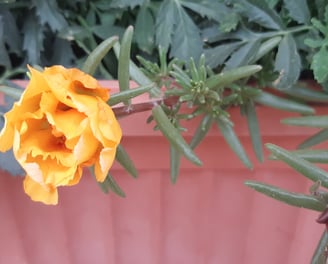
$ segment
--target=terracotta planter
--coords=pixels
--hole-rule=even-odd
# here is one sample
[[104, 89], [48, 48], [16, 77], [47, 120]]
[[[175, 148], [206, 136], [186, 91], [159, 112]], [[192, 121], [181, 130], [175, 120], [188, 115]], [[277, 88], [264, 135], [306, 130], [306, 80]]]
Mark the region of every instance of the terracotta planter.
[[[267, 198], [242, 185], [246, 179], [255, 179], [300, 192], [307, 192], [310, 183], [281, 162], [269, 161], [259, 164], [252, 153], [246, 122], [239, 114], [237, 109], [233, 109], [231, 113], [238, 133], [254, 164], [254, 170], [246, 169], [227, 146], [219, 132], [214, 127], [211, 133], [196, 151], [205, 164], [201, 169], [183, 160], [181, 174], [176, 185], [172, 185], [169, 180], [168, 144], [165, 139], [152, 130], [152, 125], [146, 125], [145, 121], [150, 113], [139, 113], [121, 120], [124, 136], [122, 143], [133, 159], [139, 171], [139, 179], [135, 180], [129, 177], [119, 165], [115, 164], [111, 172], [128, 196], [124, 200], [112, 194], [108, 195], [103, 194], [91, 176], [86, 174], [77, 186], [60, 189], [60, 203], [55, 207], [32, 202], [23, 192], [21, 178], [13, 178], [3, 172], [0, 176], [0, 213], [1, 217], [0, 234], [0, 263], [31, 263], [35, 264], [52, 263], [111, 263], [120, 264], [139, 263], [143, 264], [166, 263], [214, 263], [265, 263], [269, 264], [284, 263], [309, 263], [314, 249], [324, 227], [315, 223], [318, 213], [290, 207]], [[303, 139], [313, 133], [314, 129], [301, 129], [280, 125], [279, 120], [293, 114], [263, 108], [259, 110], [260, 125], [265, 142], [275, 143], [288, 149], [294, 148]], [[117, 83], [109, 81], [108, 86], [117, 89]], [[198, 123], [188, 123], [190, 130], [196, 127]]]

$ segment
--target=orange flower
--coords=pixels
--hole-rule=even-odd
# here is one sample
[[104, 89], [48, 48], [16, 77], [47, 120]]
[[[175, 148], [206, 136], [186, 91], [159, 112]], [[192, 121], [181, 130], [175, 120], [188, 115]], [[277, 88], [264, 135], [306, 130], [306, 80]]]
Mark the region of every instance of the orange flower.
[[58, 200], [57, 187], [77, 184], [82, 176], [82, 167], [94, 165], [94, 170], [97, 181], [103, 182], [115, 158], [116, 148], [120, 141], [122, 135], [120, 127], [111, 108], [106, 102], [109, 98], [109, 89], [100, 86], [96, 79], [76, 69], [66, 69], [61, 66], [52, 66], [41, 72], [29, 67], [31, 78], [29, 83], [18, 102], [14, 104], [13, 108], [5, 114], [5, 125], [0, 135], [0, 151], [6, 151], [12, 148], [16, 159], [27, 173], [24, 182], [25, 192], [35, 201], [40, 201], [46, 204], [57, 204]]

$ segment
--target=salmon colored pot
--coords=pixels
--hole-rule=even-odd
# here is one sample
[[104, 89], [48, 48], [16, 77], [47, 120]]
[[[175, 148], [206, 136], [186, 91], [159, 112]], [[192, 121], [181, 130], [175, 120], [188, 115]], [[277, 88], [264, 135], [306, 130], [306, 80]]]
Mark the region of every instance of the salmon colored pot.
[[[309, 263], [324, 226], [315, 223], [318, 213], [291, 207], [270, 199], [244, 186], [243, 182], [248, 179], [259, 180], [298, 192], [307, 192], [311, 183], [281, 162], [267, 160], [261, 164], [256, 161], [252, 149], [246, 123], [236, 108], [231, 113], [235, 128], [254, 164], [254, 170], [247, 170], [231, 151], [216, 128], [211, 131], [209, 135], [196, 151], [204, 164], [200, 169], [183, 159], [179, 181], [174, 185], [170, 184], [169, 175], [168, 144], [160, 134], [152, 130], [152, 125], [146, 125], [145, 121], [150, 113], [139, 113], [120, 120], [124, 136], [122, 143], [134, 161], [139, 171], [139, 179], [133, 179], [116, 163], [111, 172], [126, 194], [127, 198], [120, 198], [113, 194], [104, 195], [91, 176], [86, 174], [80, 183], [73, 187], [59, 189], [60, 199], [58, 206], [48, 206], [33, 202], [23, 193], [22, 180], [1, 172], [0, 179], [0, 263], [16, 264], [75, 263], [155, 264], [159, 263], [166, 264], [223, 264], [244, 263], [248, 264]], [[281, 125], [279, 120], [294, 115], [276, 110], [263, 108], [258, 111], [263, 141], [277, 144], [288, 149], [294, 149], [304, 138], [315, 133], [314, 129], [302, 129]], [[187, 139], [198, 124], [191, 122], [186, 124], [189, 130], [186, 134]], [[104, 84], [117, 89], [117, 82], [108, 82]], [[318, 113], [324, 114], [324, 110], [318, 109]], [[145, 100], [141, 97], [135, 100]]]

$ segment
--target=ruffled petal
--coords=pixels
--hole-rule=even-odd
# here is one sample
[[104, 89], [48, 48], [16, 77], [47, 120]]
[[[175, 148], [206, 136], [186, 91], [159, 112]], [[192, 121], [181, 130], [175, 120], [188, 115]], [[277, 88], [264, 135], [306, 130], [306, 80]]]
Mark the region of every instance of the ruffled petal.
[[95, 176], [97, 181], [102, 182], [104, 181], [115, 159], [116, 152], [116, 148], [105, 148], [100, 151], [99, 159], [96, 161], [95, 166]]
[[42, 202], [49, 205], [56, 205], [58, 202], [58, 195], [57, 188], [54, 187], [50, 185], [42, 185], [34, 181], [31, 177], [27, 176], [26, 176], [23, 183], [24, 189], [26, 194], [30, 196], [30, 198], [34, 201]]

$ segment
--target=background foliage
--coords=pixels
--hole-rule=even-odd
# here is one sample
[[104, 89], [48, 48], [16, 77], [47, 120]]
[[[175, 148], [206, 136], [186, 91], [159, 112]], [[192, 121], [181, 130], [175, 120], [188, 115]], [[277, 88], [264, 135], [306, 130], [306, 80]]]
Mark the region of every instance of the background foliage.
[[[328, 57], [327, 47], [327, 27], [328, 15], [325, 11], [326, 0], [307, 1], [303, 0], [234, 0], [230, 1], [194, 0], [137, 0], [133, 1], [119, 0], [99, 0], [95, 1], [77, 0], [70, 1], [56, 0], [11, 0], [0, 4], [0, 62], [2, 79], [14, 76], [24, 71], [26, 63], [44, 66], [56, 64], [67, 66], [80, 65], [85, 58], [102, 40], [114, 35], [122, 36], [126, 26], [133, 25], [135, 29], [132, 48], [132, 58], [136, 63], [135, 54], [140, 55], [152, 61], [158, 61], [157, 49], [159, 46], [168, 51], [168, 57], [188, 61], [191, 56], [196, 62], [203, 52], [206, 56], [206, 63], [214, 70], [226, 70], [249, 64], [258, 63], [265, 67], [257, 77], [264, 83], [272, 83], [279, 88], [288, 88], [296, 82], [301, 72], [313, 70], [316, 78], [319, 82], [326, 84], [328, 77], [322, 62]], [[102, 78], [117, 78], [117, 65], [112, 53], [105, 58], [98, 74]], [[266, 44], [269, 51], [263, 59], [255, 55], [262, 44]]]

